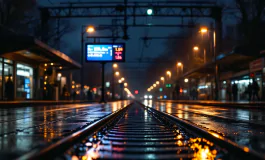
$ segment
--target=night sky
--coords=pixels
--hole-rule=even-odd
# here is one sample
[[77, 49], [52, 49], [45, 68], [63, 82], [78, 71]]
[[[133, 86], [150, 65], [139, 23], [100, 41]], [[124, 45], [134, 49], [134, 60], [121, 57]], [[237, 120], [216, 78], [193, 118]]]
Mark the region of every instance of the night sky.
[[[131, 39], [127, 41], [119, 40], [116, 42], [126, 42], [126, 60], [128, 63], [119, 64], [121, 73], [126, 79], [129, 85], [129, 89], [133, 90], [142, 88], [145, 90], [147, 86], [142, 85], [147, 82], [151, 83], [145, 75], [146, 71], [145, 68], [150, 64], [146, 63], [131, 63], [134, 62], [141, 57], [144, 59], [157, 57], [162, 54], [165, 49], [164, 40], [153, 40], [149, 42], [150, 44], [148, 48], [144, 47], [144, 42], [138, 38], [145, 36], [154, 36], [165, 37], [171, 34], [179, 33], [183, 30], [180, 28], [145, 28], [134, 28], [130, 27], [128, 33]], [[74, 19], [69, 19], [71, 24], [74, 28], [73, 31], [63, 36], [64, 45], [61, 46], [60, 50], [66, 54], [70, 55], [73, 54], [79, 54], [72, 51], [80, 52], [80, 38], [81, 26], [86, 24], [91, 25], [97, 26], [103, 24], [111, 24], [111, 18], [76, 18]], [[88, 64], [85, 66], [87, 71], [85, 83], [86, 82], [92, 85], [100, 85], [100, 65], [96, 64]], [[140, 22], [146, 22], [154, 24], [162, 24], [166, 21], [172, 24], [180, 24], [180, 18], [163, 18], [155, 17], [151, 18], [149, 17], [147, 18], [136, 18]], [[57, 3], [61, 2], [70, 2], [68, 0], [51, 0], [48, 3], [47, 0], [38, 0], [39, 5], [51, 6]], [[95, 36], [106, 36], [111, 35], [110, 31], [98, 31], [92, 35]], [[209, 21], [205, 19], [200, 19], [199, 22], [204, 23], [208, 23]], [[107, 64], [108, 71], [110, 72], [111, 64]], [[104, 40], [100, 40], [100, 42], [111, 42], [106, 39]], [[128, 0], [128, 2], [135, 2], [135, 0]], [[96, 0], [96, 2], [104, 1], [106, 0]], [[87, 42], [93, 42], [90, 38]], [[72, 0], [71, 2], [77, 2], [73, 0]], [[122, 2], [124, 0], [119, 0]], [[139, 2], [142, 0], [138, 0]], [[223, 0], [220, 2], [224, 2]], [[121, 36], [123, 35], [121, 32]], [[152, 0], [149, 1], [152, 2]]]

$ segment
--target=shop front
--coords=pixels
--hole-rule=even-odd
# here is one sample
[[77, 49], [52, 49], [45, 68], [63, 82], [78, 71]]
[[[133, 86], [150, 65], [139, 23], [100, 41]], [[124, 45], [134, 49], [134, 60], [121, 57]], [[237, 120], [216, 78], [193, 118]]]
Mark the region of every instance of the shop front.
[[264, 89], [262, 89], [263, 75], [262, 71], [258, 70], [257, 70], [254, 72], [250, 72], [250, 70], [246, 70], [231, 74], [231, 76], [226, 78], [226, 79], [221, 81], [221, 99], [224, 100], [229, 100], [228, 90], [230, 90], [232, 96], [233, 89], [232, 91], [233, 84], [237, 86], [237, 97], [236, 99], [240, 101], [245, 101], [249, 100], [248, 89], [249, 84], [253, 84], [253, 80], [255, 80], [257, 83], [259, 87], [259, 91], [258, 93], [259, 97], [262, 97], [262, 93]]
[[[60, 86], [61, 76], [66, 78], [65, 82], [67, 82], [68, 89], [70, 92], [72, 79], [71, 74], [71, 70], [76, 69], [80, 69], [81, 65], [73, 60], [63, 53], [57, 50], [51, 48], [45, 44], [31, 37], [9, 35], [4, 38], [0, 40], [0, 100], [28, 100], [32, 99], [43, 100], [43, 99], [50, 100], [58, 100], [60, 95]], [[62, 75], [64, 71], [67, 74]]]

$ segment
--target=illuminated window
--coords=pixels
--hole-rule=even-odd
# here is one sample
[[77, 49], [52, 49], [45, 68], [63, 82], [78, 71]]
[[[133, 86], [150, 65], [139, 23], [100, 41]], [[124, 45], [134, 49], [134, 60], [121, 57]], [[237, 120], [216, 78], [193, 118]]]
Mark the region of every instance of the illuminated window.
[[17, 87], [16, 92], [16, 97], [20, 99], [32, 99], [33, 97], [33, 68], [29, 66], [23, 64], [19, 64], [18, 62], [17, 67], [17, 72], [16, 70], [17, 76], [16, 83]]

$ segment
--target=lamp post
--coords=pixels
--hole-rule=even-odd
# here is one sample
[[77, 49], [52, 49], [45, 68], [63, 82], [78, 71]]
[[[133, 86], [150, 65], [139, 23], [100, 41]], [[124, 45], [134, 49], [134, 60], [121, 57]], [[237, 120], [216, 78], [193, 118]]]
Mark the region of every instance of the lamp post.
[[[83, 92], [84, 88], [84, 49], [83, 45], [84, 41], [84, 34], [87, 33], [91, 33], [95, 32], [95, 28], [92, 26], [86, 26], [82, 25], [81, 30], [81, 66], [82, 64], [81, 71], [81, 87], [80, 98], [81, 100], [84, 99], [84, 90]], [[84, 31], [85, 26], [86, 28]]]
[[168, 71], [166, 72], [167, 76], [168, 74], [169, 80], [171, 80], [171, 73], [172, 72]]
[[[204, 47], [204, 55], [203, 53], [204, 65], [206, 62], [206, 49]], [[199, 51], [199, 47], [198, 46], [194, 46], [193, 49], [196, 53], [197, 52]]]
[[[218, 38], [219, 38], [222, 39], [220, 37], [221, 29], [219, 27], [222, 26], [219, 23], [220, 20], [216, 20], [216, 22], [218, 22], [218, 23], [217, 25], [216, 23], [216, 27], [219, 29], [216, 30], [220, 32], [218, 32], [219, 34], [217, 39], [216, 36], [216, 31], [214, 30], [212, 30], [212, 42], [213, 40], [212, 45], [212, 50], [214, 58], [215, 66], [215, 79], [214, 77], [215, 81], [215, 99], [218, 100], [219, 98], [219, 87], [218, 80], [219, 82], [218, 78], [219, 80], [218, 74], [219, 76], [219, 70], [218, 65], [216, 61], [217, 56], [217, 52], [219, 52], [219, 45], [218, 43], [218, 47], [216, 42], [217, 40], [218, 39], [218, 42], [221, 43], [221, 42]], [[208, 28], [206, 27], [202, 27], [200, 30], [201, 33], [204, 34], [209, 33]], [[205, 53], [206, 55], [206, 50]], [[205, 61], [206, 63], [206, 60]]]
[[116, 99], [115, 98], [115, 69], [119, 68], [118, 67], [118, 66], [115, 62], [112, 67], [112, 100]]
[[[214, 58], [214, 64], [215, 72], [214, 76], [215, 86], [215, 100], [218, 100], [219, 98], [219, 85], [218, 83], [219, 79], [218, 81], [219, 70], [217, 62], [216, 63], [217, 52], [219, 52], [219, 45], [217, 48], [216, 38], [216, 34], [215, 30], [212, 30], [212, 37], [211, 35], [212, 39], [212, 50]], [[207, 27], [202, 27], [200, 30], [200, 32], [203, 34], [201, 35], [209, 33], [209, 31]], [[221, 29], [217, 27], [219, 30], [220, 33], [221, 31]], [[220, 23], [219, 25], [216, 25], [220, 27]], [[206, 51], [204, 51], [205, 53], [206, 55]], [[220, 39], [220, 34], [219, 37]], [[218, 22], [217, 20], [216, 22]], [[220, 44], [220, 41], [219, 42]], [[206, 60], [205, 61], [206, 63]]]
[[[200, 30], [201, 35], [202, 33], [202, 38], [203, 36], [203, 35], [207, 34], [207, 36], [209, 32], [207, 27], [201, 27]], [[204, 53], [204, 63], [206, 63], [206, 50], [204, 45], [204, 51], [203, 49]]]
[[163, 77], [162, 77], [159, 79], [163, 82], [163, 86], [164, 84], [165, 78]]
[[[178, 62], [176, 66], [177, 66], [177, 77], [179, 77], [183, 72], [183, 64], [180, 62]], [[180, 70], [180, 71], [179, 72], [179, 70]]]

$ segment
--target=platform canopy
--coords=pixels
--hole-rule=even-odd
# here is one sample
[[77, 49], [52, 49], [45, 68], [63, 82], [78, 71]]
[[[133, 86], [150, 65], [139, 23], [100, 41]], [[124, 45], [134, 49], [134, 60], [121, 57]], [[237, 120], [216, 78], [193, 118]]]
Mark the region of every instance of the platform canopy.
[[57, 50], [50, 47], [46, 44], [42, 42], [31, 36], [25, 35], [20, 35], [13, 32], [0, 26], [0, 57], [8, 58], [8, 59], [22, 62], [33, 65], [37, 65], [45, 63], [54, 63], [54, 65], [60, 65], [65, 67], [63, 68], [76, 69], [80, 69], [81, 65], [77, 62], [75, 61], [65, 54]]

